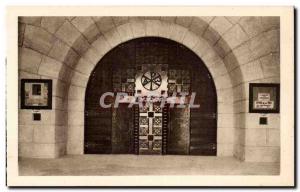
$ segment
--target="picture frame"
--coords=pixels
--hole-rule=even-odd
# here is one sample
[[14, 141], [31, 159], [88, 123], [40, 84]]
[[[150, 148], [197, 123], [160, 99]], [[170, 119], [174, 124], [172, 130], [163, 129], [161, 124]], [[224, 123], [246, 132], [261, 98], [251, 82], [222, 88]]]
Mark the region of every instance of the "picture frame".
[[36, 110], [45, 109], [52, 109], [52, 80], [50, 79], [21, 79], [21, 109], [38, 109]]
[[280, 111], [280, 85], [276, 83], [250, 83], [249, 86], [249, 113], [279, 113]]

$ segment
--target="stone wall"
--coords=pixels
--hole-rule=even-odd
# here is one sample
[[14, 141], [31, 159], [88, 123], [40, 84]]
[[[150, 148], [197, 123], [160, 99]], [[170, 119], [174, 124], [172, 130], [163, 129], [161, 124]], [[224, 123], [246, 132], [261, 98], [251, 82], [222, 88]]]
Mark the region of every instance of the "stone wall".
[[249, 93], [248, 86], [250, 82], [280, 82], [279, 65], [279, 47], [280, 28], [279, 17], [123, 17], [19, 17], [19, 78], [53, 78], [53, 109], [49, 111], [42, 110], [42, 121], [37, 123], [32, 120], [32, 110], [19, 110], [19, 155], [30, 157], [57, 157], [64, 154], [83, 154], [84, 103], [85, 89], [89, 76], [94, 67], [106, 52], [122, 42], [138, 37], [157, 36], [171, 39], [185, 45], [195, 52], [205, 62], [213, 77], [216, 85], [218, 100], [218, 156], [235, 156], [240, 159], [248, 161], [279, 161], [280, 142], [279, 121], [279, 114], [267, 114], [269, 125], [258, 125], [259, 114], [248, 114]]

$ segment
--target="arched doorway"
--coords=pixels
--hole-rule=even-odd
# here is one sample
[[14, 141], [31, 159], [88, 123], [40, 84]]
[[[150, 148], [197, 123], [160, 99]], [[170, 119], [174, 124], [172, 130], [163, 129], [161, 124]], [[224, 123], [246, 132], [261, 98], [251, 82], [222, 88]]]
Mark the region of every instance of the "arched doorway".
[[[93, 71], [88, 82], [85, 99], [84, 152], [88, 154], [161, 154], [204, 155], [216, 155], [217, 121], [217, 98], [215, 86], [211, 75], [202, 60], [194, 53], [183, 45], [168, 39], [153, 37], [145, 37], [128, 41], [119, 45], [106, 54], [99, 62]], [[105, 92], [126, 93], [130, 96], [152, 92], [169, 97], [184, 92], [191, 96], [192, 92], [196, 92], [194, 103], [199, 104], [200, 108], [191, 108], [186, 104], [180, 108], [176, 107], [171, 107], [167, 104], [156, 108], [160, 102], [152, 102], [143, 109], [135, 105], [131, 109], [126, 102], [121, 104], [116, 108], [112, 107], [106, 108], [99, 106], [99, 100]], [[116, 95], [107, 100], [106, 103], [114, 102]]]

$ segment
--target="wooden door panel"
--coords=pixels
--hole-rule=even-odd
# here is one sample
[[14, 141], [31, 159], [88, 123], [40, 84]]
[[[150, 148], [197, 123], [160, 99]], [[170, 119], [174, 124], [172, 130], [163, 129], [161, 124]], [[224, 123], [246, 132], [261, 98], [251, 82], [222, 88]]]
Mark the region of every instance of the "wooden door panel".
[[128, 104], [120, 104], [118, 108], [113, 108], [112, 117], [112, 153], [115, 154], [129, 154], [134, 153], [134, 148], [133, 150], [134, 145], [133, 128], [133, 110], [132, 108], [128, 108]]
[[184, 107], [186, 108], [171, 108], [170, 111], [170, 119], [168, 136], [167, 149], [167, 154], [186, 155], [190, 154], [189, 153], [189, 149], [190, 133], [189, 135], [190, 129], [190, 123], [189, 121], [190, 111], [188, 107]]

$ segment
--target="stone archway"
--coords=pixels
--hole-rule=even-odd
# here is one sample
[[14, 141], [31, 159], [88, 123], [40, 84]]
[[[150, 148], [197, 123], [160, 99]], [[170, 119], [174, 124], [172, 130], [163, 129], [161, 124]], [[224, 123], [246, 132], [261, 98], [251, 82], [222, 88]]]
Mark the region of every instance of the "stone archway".
[[[202, 59], [211, 73], [216, 85], [218, 100], [218, 135], [219, 135], [217, 143], [218, 147], [218, 155], [230, 156], [233, 154], [234, 132], [233, 94], [232, 83], [230, 75], [227, 72], [226, 66], [215, 50], [202, 38], [196, 35], [185, 27], [177, 24], [164, 21], [136, 19], [112, 29], [103, 36], [101, 36], [92, 43], [92, 47], [86, 51], [85, 57], [89, 57], [89, 60], [93, 60], [93, 65], [86, 65], [87, 74], [90, 74], [95, 64], [101, 59], [104, 54], [117, 45], [123, 42], [134, 38], [143, 37], [154, 36], [166, 38], [180, 43], [188, 47]], [[83, 59], [81, 58], [75, 67], [74, 65], [75, 71], [71, 80], [71, 84], [69, 88], [68, 105], [68, 134], [67, 153], [72, 154], [83, 154], [83, 140], [79, 140], [76, 138], [83, 138], [84, 123], [83, 118], [83, 111], [85, 87], [88, 79], [88, 75], [84, 75], [76, 71], [84, 66]], [[124, 31], [124, 35], [120, 36], [120, 31]], [[225, 139], [224, 139], [223, 135], [231, 135]], [[80, 79], [80, 83], [77, 83], [78, 79]], [[66, 74], [62, 74], [64, 77]]]
[[[274, 129], [255, 129], [260, 126], [252, 122], [258, 122], [259, 115], [253, 114], [248, 114], [248, 82], [279, 82], [279, 18], [275, 17], [19, 17], [19, 78], [48, 78], [53, 79], [53, 111], [42, 112], [46, 117], [42, 124], [37, 124], [30, 119], [30, 112], [20, 109], [20, 125], [21, 135], [20, 156], [56, 157], [65, 154], [67, 145], [69, 154], [82, 154], [82, 150], [77, 139], [82, 135], [83, 119], [75, 118], [83, 115], [83, 95], [88, 77], [95, 65], [105, 53], [122, 42], [138, 37], [156, 36], [170, 39], [183, 44], [191, 49], [204, 61], [215, 80], [217, 89], [219, 118], [218, 123], [219, 135], [223, 135], [226, 140], [218, 137], [219, 151], [218, 155], [235, 156], [241, 159], [248, 159], [252, 161], [278, 161], [279, 153], [279, 132], [278, 127], [279, 115], [269, 115], [275, 123], [269, 126]], [[37, 135], [47, 133], [47, 139], [32, 138], [33, 126], [37, 126], [42, 128], [33, 130]], [[267, 154], [268, 158], [266, 159], [259, 155], [251, 154]], [[271, 139], [266, 144], [266, 137]], [[263, 137], [256, 138], [256, 135], [262, 135]], [[256, 145], [257, 138], [260, 144]]]

